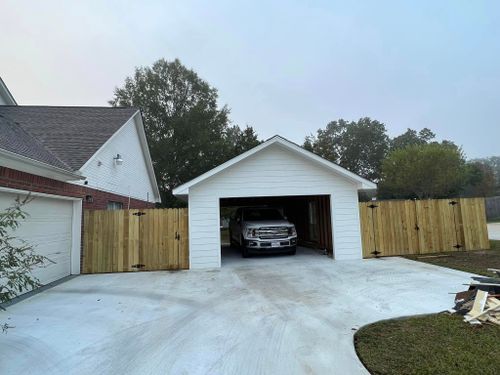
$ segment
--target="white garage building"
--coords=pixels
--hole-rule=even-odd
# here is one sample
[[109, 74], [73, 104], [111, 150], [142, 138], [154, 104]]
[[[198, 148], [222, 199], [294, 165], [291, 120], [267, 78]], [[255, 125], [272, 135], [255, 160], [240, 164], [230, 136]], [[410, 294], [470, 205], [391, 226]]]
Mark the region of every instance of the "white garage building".
[[[190, 269], [215, 268], [221, 267], [220, 207], [257, 204], [278, 204], [287, 206], [295, 218], [299, 240], [303, 238], [309, 242], [318, 244], [329, 252], [334, 259], [339, 260], [362, 259], [362, 253], [358, 201], [358, 190], [376, 188], [375, 184], [341, 167], [318, 156], [279, 136], [275, 136], [265, 142], [194, 179], [174, 189], [173, 194], [188, 201], [189, 214]], [[300, 225], [301, 220], [307, 221]], [[315, 230], [315, 225], [321, 227]]]

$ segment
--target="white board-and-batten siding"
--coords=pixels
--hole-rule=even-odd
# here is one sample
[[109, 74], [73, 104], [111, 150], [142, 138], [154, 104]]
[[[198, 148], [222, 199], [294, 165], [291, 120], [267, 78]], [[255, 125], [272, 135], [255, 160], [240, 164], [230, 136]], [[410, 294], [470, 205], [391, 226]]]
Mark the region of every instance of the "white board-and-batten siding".
[[[118, 131], [80, 170], [82, 174], [87, 177], [88, 187], [94, 188], [120, 195], [151, 202], [155, 201], [154, 185], [148, 173], [147, 162], [141, 144], [136, 122], [136, 116], [134, 116], [121, 128]], [[119, 153], [123, 161], [123, 165], [116, 165], [114, 159]], [[74, 182], [81, 185], [84, 181]]]
[[216, 268], [221, 266], [220, 243], [220, 213], [219, 202], [220, 198], [241, 197], [310, 195], [331, 195], [334, 256], [335, 260], [362, 259], [358, 203], [357, 185], [349, 179], [303, 157], [278, 144], [274, 144], [191, 187], [189, 192], [190, 269]]

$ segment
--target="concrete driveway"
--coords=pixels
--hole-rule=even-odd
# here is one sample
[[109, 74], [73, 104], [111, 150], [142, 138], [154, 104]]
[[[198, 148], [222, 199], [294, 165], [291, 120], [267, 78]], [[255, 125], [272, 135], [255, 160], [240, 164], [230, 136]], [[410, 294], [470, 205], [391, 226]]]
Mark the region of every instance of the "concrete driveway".
[[468, 282], [468, 274], [399, 258], [343, 262], [335, 262], [310, 250], [299, 249], [297, 256], [243, 259], [238, 256], [228, 256], [221, 271], [146, 272], [138, 273], [87, 275], [77, 277], [14, 305], [0, 315], [0, 323], [10, 316], [9, 323], [16, 327], [5, 334], [0, 334], [0, 374], [294, 374], [367, 374], [354, 352], [353, 335], [358, 327], [378, 320], [406, 315], [436, 312], [452, 307], [453, 296], [447, 293], [463, 290], [462, 282]]
[[500, 223], [489, 223], [487, 224], [488, 228], [488, 236], [490, 240], [500, 240]]

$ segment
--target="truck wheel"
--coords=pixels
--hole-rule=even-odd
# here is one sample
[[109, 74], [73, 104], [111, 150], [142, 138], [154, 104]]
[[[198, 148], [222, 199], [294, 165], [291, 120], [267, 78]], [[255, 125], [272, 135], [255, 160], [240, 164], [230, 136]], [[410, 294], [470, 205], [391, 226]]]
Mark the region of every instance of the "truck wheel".
[[292, 247], [290, 251], [289, 250], [288, 255], [296, 255], [296, 246], [295, 246], [293, 247]]

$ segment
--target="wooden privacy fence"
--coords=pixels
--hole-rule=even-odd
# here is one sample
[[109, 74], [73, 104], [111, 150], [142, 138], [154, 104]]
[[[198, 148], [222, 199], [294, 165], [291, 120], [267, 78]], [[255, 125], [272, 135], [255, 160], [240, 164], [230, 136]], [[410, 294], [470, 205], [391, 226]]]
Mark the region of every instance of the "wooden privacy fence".
[[360, 215], [363, 253], [363, 257], [373, 257], [376, 250], [382, 256], [404, 255], [463, 250], [489, 249], [489, 245], [486, 221], [484, 198], [460, 198], [453, 199], [414, 200], [398, 201], [376, 201], [360, 203]]
[[188, 237], [188, 216], [187, 209], [133, 209], [129, 210], [84, 210], [83, 273], [120, 272], [144, 270], [172, 270], [189, 268]]

